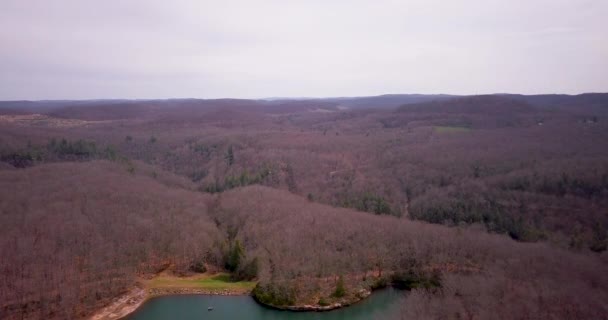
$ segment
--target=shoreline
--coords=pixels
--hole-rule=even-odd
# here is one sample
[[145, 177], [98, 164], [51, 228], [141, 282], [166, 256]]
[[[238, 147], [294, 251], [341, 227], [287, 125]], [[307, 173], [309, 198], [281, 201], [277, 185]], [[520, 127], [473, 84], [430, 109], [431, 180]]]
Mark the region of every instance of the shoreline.
[[190, 288], [161, 288], [143, 289], [138, 287], [124, 295], [119, 297], [113, 302], [87, 319], [94, 320], [120, 320], [124, 319], [141, 307], [148, 300], [165, 296], [182, 295], [197, 295], [220, 296], [242, 296], [249, 295], [261, 306], [276, 310], [294, 312], [326, 312], [350, 306], [363, 301], [369, 297], [376, 290], [368, 290], [362, 289], [357, 295], [357, 299], [336, 302], [327, 306], [311, 305], [277, 306], [260, 302], [255, 296], [251, 295], [251, 291], [233, 290], [213, 290]]
[[87, 319], [92, 320], [119, 320], [124, 319], [134, 312], [146, 302], [151, 299], [165, 296], [180, 295], [197, 295], [220, 296], [239, 296], [250, 295], [250, 291], [234, 290], [222, 289], [224, 290], [213, 290], [193, 288], [157, 288], [143, 289], [138, 287], [117, 298], [109, 305], [100, 310]]
[[139, 308], [144, 302], [148, 300], [147, 290], [137, 287], [136, 288], [121, 296], [116, 299], [111, 303], [88, 318], [91, 320], [117, 320], [125, 318]]
[[[142, 283], [138, 283], [137, 286], [126, 293], [116, 298], [108, 305], [104, 307], [92, 315], [87, 319], [94, 320], [123, 320], [138, 309], [146, 302], [151, 299], [165, 296], [180, 295], [197, 295], [220, 296], [240, 296], [249, 295], [261, 306], [266, 308], [283, 311], [296, 312], [325, 312], [347, 307], [360, 302], [368, 298], [374, 291], [383, 289], [384, 287], [375, 289], [369, 288], [363, 288], [359, 290], [353, 295], [348, 298], [344, 298], [325, 306], [316, 304], [305, 304], [282, 306], [273, 305], [262, 302], [253, 294], [251, 288], [206, 288], [182, 286], [173, 285], [169, 286], [150, 286], [150, 279]], [[394, 287], [394, 284], [390, 284], [386, 287]], [[183, 280], [187, 278], [179, 278]]]
[[262, 306], [268, 308], [276, 310], [284, 311], [297, 312], [325, 312], [347, 307], [358, 303], [363, 301], [369, 297], [376, 290], [366, 289], [362, 289], [356, 294], [356, 299], [348, 300], [343, 300], [339, 302], [336, 302], [326, 306], [316, 305], [304, 305], [282, 306], [278, 306], [261, 302], [254, 296], [252, 296], [255, 301]]
[[107, 305], [98, 310], [86, 319], [93, 320], [119, 320], [124, 319], [140, 307], [151, 298], [174, 295], [219, 295], [223, 296], [250, 295], [253, 287], [254, 283], [241, 283], [225, 282], [226, 275], [222, 273], [213, 273], [197, 274], [185, 277], [174, 276], [166, 273], [161, 273], [154, 277], [149, 279], [141, 279], [128, 291], [116, 297]]

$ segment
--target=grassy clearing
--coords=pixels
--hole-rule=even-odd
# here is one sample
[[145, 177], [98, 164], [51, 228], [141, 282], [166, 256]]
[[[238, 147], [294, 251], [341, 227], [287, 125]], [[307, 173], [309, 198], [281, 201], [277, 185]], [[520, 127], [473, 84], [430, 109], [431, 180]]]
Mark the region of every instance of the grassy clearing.
[[212, 291], [221, 291], [225, 290], [243, 292], [252, 290], [255, 286], [257, 282], [247, 281], [241, 281], [235, 282], [230, 280], [230, 275], [225, 273], [211, 275], [207, 274], [192, 277], [182, 278], [173, 276], [163, 275], [153, 279], [149, 280], [147, 284], [149, 288], [185, 288], [202, 289]]
[[467, 127], [449, 126], [435, 126], [434, 128], [436, 132], [441, 133], [456, 133], [469, 132], [473, 129]]

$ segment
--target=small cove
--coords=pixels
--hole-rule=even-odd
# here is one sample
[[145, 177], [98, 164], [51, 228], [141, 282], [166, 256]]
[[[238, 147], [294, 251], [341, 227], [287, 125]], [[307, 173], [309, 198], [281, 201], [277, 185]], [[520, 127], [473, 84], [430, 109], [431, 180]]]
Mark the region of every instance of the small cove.
[[[178, 295], [165, 296], [153, 298], [146, 302], [133, 313], [125, 318], [125, 320], [167, 320], [171, 319], [190, 320], [227, 320], [231, 319], [256, 320], [346, 320], [381, 319], [387, 315], [397, 311], [406, 291], [398, 290], [391, 288], [387, 288], [373, 292], [371, 296], [354, 305], [327, 312], [298, 312], [274, 310], [259, 304], [250, 296]], [[207, 307], [213, 307], [213, 311], [208, 311]]]

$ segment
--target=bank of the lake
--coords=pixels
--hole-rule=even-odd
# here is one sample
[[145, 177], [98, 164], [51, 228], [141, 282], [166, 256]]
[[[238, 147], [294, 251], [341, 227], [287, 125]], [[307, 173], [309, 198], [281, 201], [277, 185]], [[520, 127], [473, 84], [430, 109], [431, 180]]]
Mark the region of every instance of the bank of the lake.
[[192, 275], [188, 277], [181, 277], [172, 275], [168, 273], [162, 273], [150, 279], [141, 279], [136, 287], [117, 298], [110, 304], [100, 310], [90, 317], [91, 320], [115, 320], [122, 319], [137, 309], [148, 300], [155, 297], [178, 295], [209, 295], [228, 296], [243, 295], [248, 296], [256, 284], [255, 282], [245, 281], [234, 282], [230, 280], [230, 275], [225, 273], [209, 274], [210, 273]]
[[[356, 320], [380, 318], [398, 310], [400, 299], [404, 297], [404, 291], [387, 288], [375, 291], [367, 298], [346, 308], [341, 308], [326, 312], [295, 312], [278, 310], [266, 307], [256, 302], [251, 296], [245, 295], [230, 296], [212, 295], [173, 295], [150, 298], [137, 310], [125, 318], [125, 320], [166, 320], [170, 319], [197, 320], [203, 319], [208, 320], [226, 320], [230, 319], [263, 320]], [[209, 311], [209, 306], [214, 309]]]
[[327, 305], [313, 304], [307, 304], [285, 305], [279, 306], [264, 302], [257, 299], [256, 295], [253, 295], [254, 300], [260, 304], [268, 308], [284, 311], [303, 312], [318, 312], [329, 311], [350, 306], [363, 300], [370, 296], [372, 293], [371, 289], [361, 289], [355, 294], [350, 296], [328, 304]]
[[[187, 277], [176, 276], [169, 273], [162, 273], [150, 279], [141, 280], [138, 287], [118, 298], [111, 304], [98, 312], [89, 319], [94, 320], [114, 320], [123, 319], [137, 310], [149, 300], [166, 297], [185, 296], [240, 296], [255, 302], [262, 308], [276, 311], [291, 312], [310, 312], [331, 311], [336, 309], [351, 308], [355, 305], [363, 303], [374, 295], [376, 291], [394, 290], [394, 288], [375, 290], [373, 294], [369, 283], [360, 288], [352, 288], [340, 298], [329, 297], [326, 304], [322, 304], [318, 298], [314, 301], [319, 303], [307, 303], [303, 301], [289, 305], [274, 305], [265, 301], [260, 301], [255, 293], [256, 288], [256, 282], [248, 281], [231, 281], [230, 275], [226, 273], [208, 274], [198, 274]], [[373, 282], [379, 279], [369, 278]]]

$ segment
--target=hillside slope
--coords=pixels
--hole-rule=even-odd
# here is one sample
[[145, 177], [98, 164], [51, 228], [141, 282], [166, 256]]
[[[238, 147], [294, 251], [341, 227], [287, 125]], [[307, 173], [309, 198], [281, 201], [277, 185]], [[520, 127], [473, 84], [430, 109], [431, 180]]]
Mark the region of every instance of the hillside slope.
[[137, 275], [152, 273], [172, 265], [178, 269], [187, 269], [193, 261], [203, 258], [220, 236], [216, 226], [207, 215], [205, 202], [210, 198], [206, 195], [167, 187], [149, 177], [129, 173], [123, 165], [100, 161], [83, 163], [66, 163], [42, 165], [24, 170], [0, 171], [0, 254], [0, 268], [3, 272], [0, 278], [0, 319], [29, 319], [46, 318], [62, 319], [85, 316], [134, 284]]
[[[94, 161], [81, 163], [46, 164], [22, 170], [1, 171], [1, 261], [0, 298], [2, 319], [70, 318], [83, 317], [134, 285], [137, 277], [170, 268], [176, 272], [187, 269], [198, 260], [222, 268], [226, 245], [239, 240], [245, 253], [243, 261], [257, 260], [260, 285], [291, 295], [296, 303], [317, 299], [333, 288], [337, 275], [347, 278], [347, 293], [365, 285], [364, 275], [376, 280], [379, 275], [413, 272], [421, 277], [431, 273], [439, 275], [442, 287], [429, 302], [423, 288], [405, 301], [403, 314], [415, 312], [417, 317], [436, 315], [484, 316], [491, 309], [503, 318], [540, 317], [600, 318], [607, 315], [608, 279], [602, 271], [607, 265], [600, 256], [570, 253], [547, 244], [521, 244], [503, 236], [489, 235], [480, 230], [444, 227], [387, 216], [377, 216], [315, 203], [284, 191], [258, 186], [239, 188], [214, 196], [165, 185], [136, 169], [132, 174], [119, 162]], [[432, 309], [442, 299], [452, 302]], [[424, 304], [412, 309], [412, 301]]]

